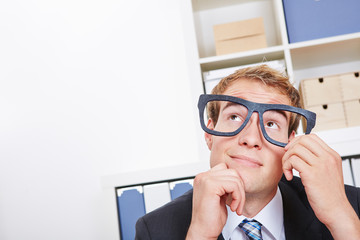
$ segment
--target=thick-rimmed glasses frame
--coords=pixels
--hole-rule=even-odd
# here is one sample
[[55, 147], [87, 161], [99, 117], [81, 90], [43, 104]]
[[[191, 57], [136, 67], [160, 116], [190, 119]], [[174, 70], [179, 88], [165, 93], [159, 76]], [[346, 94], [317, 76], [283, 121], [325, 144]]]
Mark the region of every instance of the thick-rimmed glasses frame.
[[[267, 111], [272, 110], [287, 111], [302, 115], [307, 121], [306, 127], [305, 134], [309, 134], [315, 125], [316, 119], [316, 114], [310, 111], [292, 106], [288, 105], [278, 104], [272, 104], [256, 103], [232, 96], [225, 95], [203, 94], [199, 96], [198, 106], [201, 126], [204, 131], [212, 135], [219, 136], [225, 136], [229, 137], [237, 135], [247, 124], [250, 118], [254, 112], [258, 112], [260, 123], [260, 127], [263, 135], [267, 141], [273, 144], [284, 148], [288, 144], [274, 140], [267, 135], [263, 122], [263, 113]], [[243, 105], [248, 109], [248, 113], [246, 118], [243, 124], [236, 130], [232, 132], [221, 132], [214, 130], [209, 129], [205, 124], [204, 117], [204, 113], [206, 105], [212, 101], [227, 101]]]

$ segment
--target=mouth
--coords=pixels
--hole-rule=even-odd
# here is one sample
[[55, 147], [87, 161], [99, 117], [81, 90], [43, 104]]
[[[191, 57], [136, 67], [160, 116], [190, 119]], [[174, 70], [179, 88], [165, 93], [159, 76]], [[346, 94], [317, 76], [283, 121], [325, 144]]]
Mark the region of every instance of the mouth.
[[259, 161], [256, 159], [252, 158], [242, 155], [233, 155], [235, 156], [230, 156], [232, 160], [239, 164], [244, 165], [250, 167], [257, 168], [263, 166], [263, 164]]

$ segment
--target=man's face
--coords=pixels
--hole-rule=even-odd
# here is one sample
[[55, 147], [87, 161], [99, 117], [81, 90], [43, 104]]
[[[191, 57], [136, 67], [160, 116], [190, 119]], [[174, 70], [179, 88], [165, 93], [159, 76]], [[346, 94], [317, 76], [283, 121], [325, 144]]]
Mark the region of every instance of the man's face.
[[[214, 136], [206, 133], [205, 137], [208, 146], [211, 151], [210, 161], [211, 167], [221, 163], [226, 163], [228, 167], [237, 171], [243, 181], [245, 186], [245, 190], [247, 194], [262, 194], [266, 196], [275, 192], [278, 183], [282, 175], [282, 163], [281, 159], [285, 152], [284, 148], [271, 144], [264, 138], [260, 128], [258, 113], [254, 112], [244, 129], [238, 134], [232, 137], [224, 137]], [[242, 79], [231, 84], [223, 94], [232, 96], [259, 103], [282, 104], [290, 105], [290, 101], [288, 97], [280, 93], [273, 88], [265, 85], [260, 80], [246, 79]], [[214, 129], [213, 122], [209, 119], [208, 127]], [[286, 132], [284, 138], [288, 138]], [[289, 138], [293, 138], [293, 133]]]

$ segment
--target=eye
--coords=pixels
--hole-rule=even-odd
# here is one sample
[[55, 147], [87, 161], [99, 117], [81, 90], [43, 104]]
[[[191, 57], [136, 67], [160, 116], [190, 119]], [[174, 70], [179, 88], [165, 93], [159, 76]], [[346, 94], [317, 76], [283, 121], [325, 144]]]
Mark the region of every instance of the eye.
[[268, 128], [275, 129], [279, 129], [279, 127], [274, 121], [270, 121], [266, 123], [266, 127]]
[[239, 116], [235, 115], [231, 115], [230, 118], [230, 120], [235, 121], [241, 121], [241, 118]]

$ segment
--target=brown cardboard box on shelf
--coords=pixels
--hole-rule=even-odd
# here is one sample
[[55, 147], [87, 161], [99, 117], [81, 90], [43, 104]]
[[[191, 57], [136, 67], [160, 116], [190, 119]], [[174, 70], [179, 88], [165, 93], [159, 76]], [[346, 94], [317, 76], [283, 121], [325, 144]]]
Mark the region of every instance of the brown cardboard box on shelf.
[[347, 101], [344, 102], [345, 115], [348, 127], [357, 126], [359, 126], [360, 124], [360, 97], [359, 99]]
[[255, 18], [241, 21], [228, 23], [224, 24], [215, 25], [213, 26], [215, 42], [216, 50], [216, 55], [220, 55], [243, 51], [244, 51], [267, 47], [267, 45], [264, 27], [263, 18], [259, 17], [260, 18]]
[[320, 78], [308, 79], [302, 80], [300, 84], [300, 91], [305, 108], [321, 105], [340, 102], [342, 101], [341, 82], [339, 76], [335, 74], [335, 76], [324, 77]]
[[340, 76], [341, 82], [341, 86], [342, 96], [344, 101], [360, 99], [360, 79], [359, 72], [351, 72], [353, 73], [341, 74]]
[[342, 102], [337, 102], [339, 103], [333, 103], [314, 106], [307, 108], [307, 109], [316, 113], [316, 124], [313, 131], [319, 131], [340, 128], [344, 128], [347, 126], [345, 116], [343, 104]]

